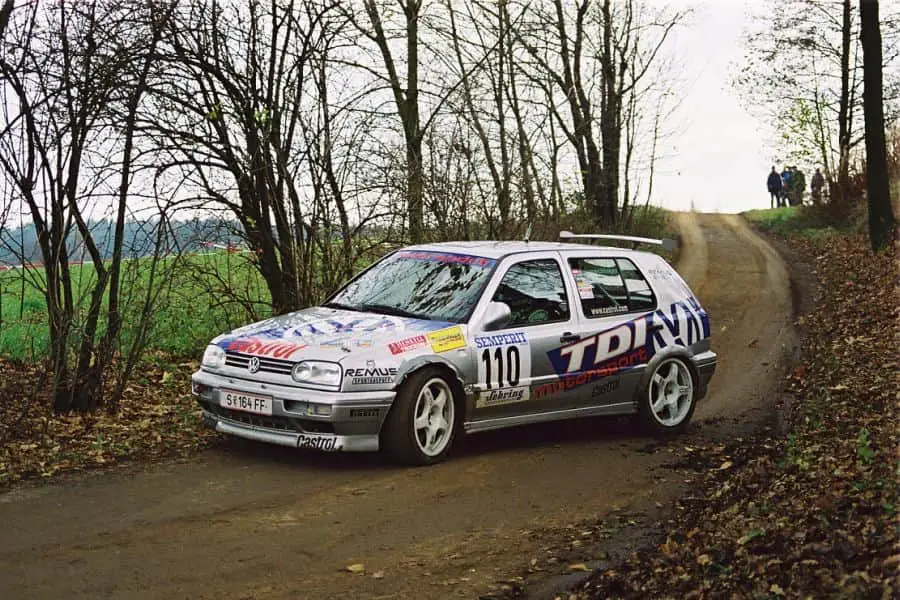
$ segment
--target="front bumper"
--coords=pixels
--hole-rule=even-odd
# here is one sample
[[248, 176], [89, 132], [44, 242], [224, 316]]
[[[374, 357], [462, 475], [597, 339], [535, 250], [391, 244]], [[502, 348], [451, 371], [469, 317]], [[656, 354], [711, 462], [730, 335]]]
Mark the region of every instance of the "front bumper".
[[[313, 449], [323, 451], [378, 451], [381, 427], [394, 400], [395, 392], [391, 390], [364, 392], [331, 392], [286, 386], [239, 378], [200, 370], [192, 375], [192, 392], [201, 408], [204, 422], [216, 431], [252, 440], [292, 447]], [[271, 415], [263, 415], [224, 407], [219, 404], [223, 389], [271, 398]]]

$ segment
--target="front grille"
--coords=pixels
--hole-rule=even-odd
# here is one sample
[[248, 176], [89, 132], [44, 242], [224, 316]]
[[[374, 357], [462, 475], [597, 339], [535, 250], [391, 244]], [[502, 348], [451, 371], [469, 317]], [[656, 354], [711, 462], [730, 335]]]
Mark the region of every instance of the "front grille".
[[[260, 365], [258, 372], [262, 372], [286, 375], [290, 375], [295, 363], [290, 361], [264, 357], [255, 357], [259, 359]], [[246, 370], [252, 356], [234, 352], [226, 352], [226, 365], [229, 366]]]
[[273, 416], [260, 415], [229, 409], [210, 402], [202, 402], [203, 407], [208, 411], [224, 419], [261, 428], [296, 433], [334, 433], [333, 423], [277, 415]]

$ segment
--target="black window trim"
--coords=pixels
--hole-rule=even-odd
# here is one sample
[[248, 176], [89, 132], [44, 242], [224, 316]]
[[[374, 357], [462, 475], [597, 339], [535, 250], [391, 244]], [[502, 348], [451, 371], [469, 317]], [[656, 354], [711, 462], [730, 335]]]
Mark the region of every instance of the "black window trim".
[[644, 313], [657, 310], [658, 308], [658, 298], [655, 290], [647, 277], [634, 260], [624, 256], [602, 256], [593, 255], [589, 256], [567, 256], [566, 263], [570, 275], [574, 278], [572, 270], [571, 260], [610, 260], [614, 263], [625, 290], [628, 304], [630, 305], [631, 293], [628, 289], [626, 281], [619, 265], [618, 260], [626, 260], [632, 264], [637, 272], [641, 275], [651, 293], [653, 300], [653, 307], [630, 310], [608, 314], [593, 315], [587, 314], [581, 298], [578, 299], [578, 304], [581, 309], [582, 316], [588, 319], [600, 319], [616, 317], [628, 314]]

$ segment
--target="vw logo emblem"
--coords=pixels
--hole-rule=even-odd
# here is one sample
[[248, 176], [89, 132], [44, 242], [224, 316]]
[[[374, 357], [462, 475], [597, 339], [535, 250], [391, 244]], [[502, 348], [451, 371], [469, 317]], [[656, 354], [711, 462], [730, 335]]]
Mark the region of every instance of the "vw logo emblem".
[[260, 361], [258, 357], [251, 357], [248, 363], [248, 371], [251, 373], [255, 373], [259, 370], [260, 366]]

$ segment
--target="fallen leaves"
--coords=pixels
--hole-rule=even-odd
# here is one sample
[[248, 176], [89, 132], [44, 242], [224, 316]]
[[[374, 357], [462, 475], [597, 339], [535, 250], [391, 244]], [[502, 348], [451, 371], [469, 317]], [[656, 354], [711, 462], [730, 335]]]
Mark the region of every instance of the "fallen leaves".
[[147, 462], [192, 455], [209, 444], [216, 434], [201, 424], [196, 403], [190, 393], [190, 375], [195, 365], [143, 365], [140, 377], [125, 389], [118, 414], [111, 414], [102, 409], [90, 414], [71, 413], [57, 415], [52, 412], [49, 398], [39, 395], [31, 399], [33, 382], [38, 375], [36, 366], [15, 361], [0, 361], [0, 488], [29, 479], [54, 477], [60, 474], [137, 461]]
[[[897, 515], [900, 504], [895, 462], [900, 441], [898, 414], [897, 324], [899, 319], [897, 249], [873, 256], [864, 236], [832, 236], [817, 240], [792, 237], [791, 244], [811, 263], [815, 256], [819, 290], [815, 309], [798, 320], [807, 328], [801, 360], [785, 378], [786, 403], [782, 402], [787, 434], [770, 433], [716, 447], [693, 444], [670, 467], [697, 474], [690, 495], [676, 502], [676, 513], [657, 544], [594, 573], [565, 597], [578, 599], [623, 598], [739, 598], [792, 597], [888, 598], [900, 595]], [[848, 279], [848, 265], [852, 265], [853, 277]]]

